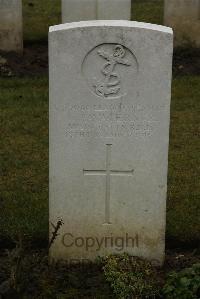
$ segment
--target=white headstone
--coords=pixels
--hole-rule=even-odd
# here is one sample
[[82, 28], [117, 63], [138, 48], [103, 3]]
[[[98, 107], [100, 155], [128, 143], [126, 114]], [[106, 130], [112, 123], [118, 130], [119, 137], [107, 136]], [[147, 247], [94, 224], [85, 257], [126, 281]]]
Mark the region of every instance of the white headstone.
[[125, 20], [130, 20], [131, 14], [131, 0], [62, 0], [62, 23], [78, 21], [89, 20], [118, 20], [116, 19]]
[[193, 45], [200, 46], [200, 0], [165, 0], [164, 21], [165, 25], [173, 28], [175, 37], [175, 46], [182, 46], [190, 44]]
[[127, 21], [89, 21], [61, 25], [50, 27], [49, 39], [50, 59], [50, 177], [50, 238], [58, 221], [62, 219], [64, 223], [61, 227], [58, 236], [51, 247], [50, 258], [73, 260], [92, 259], [112, 253], [127, 252], [132, 255], [142, 256], [151, 260], [156, 259], [161, 265], [164, 257], [165, 235], [165, 217], [167, 182], [169, 130], [173, 38], [171, 29], [163, 26]]
[[22, 16], [22, 1], [20, 0], [0, 0], [0, 50], [7, 51], [12, 51], [21, 52], [23, 49]]

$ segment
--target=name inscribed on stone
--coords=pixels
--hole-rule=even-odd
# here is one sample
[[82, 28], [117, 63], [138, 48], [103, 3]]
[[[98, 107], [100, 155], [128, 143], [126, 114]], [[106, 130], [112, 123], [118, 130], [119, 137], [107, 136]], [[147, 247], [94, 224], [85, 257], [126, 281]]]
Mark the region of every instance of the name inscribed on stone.
[[69, 138], [78, 138], [101, 137], [105, 138], [116, 137], [145, 137], [151, 136], [156, 128], [158, 121], [154, 116], [154, 110], [158, 111], [163, 109], [164, 107], [160, 105], [156, 107], [144, 107], [139, 104], [135, 105], [126, 105], [120, 104], [112, 105], [106, 105], [101, 104], [97, 105], [72, 105], [63, 107], [67, 113], [67, 121], [65, 132], [65, 136]]

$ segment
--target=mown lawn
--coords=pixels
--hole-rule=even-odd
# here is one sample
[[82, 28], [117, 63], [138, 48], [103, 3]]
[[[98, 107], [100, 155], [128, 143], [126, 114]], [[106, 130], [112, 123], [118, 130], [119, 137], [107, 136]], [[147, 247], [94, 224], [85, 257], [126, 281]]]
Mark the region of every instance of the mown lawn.
[[23, 4], [23, 14], [24, 36], [24, 40], [30, 42], [47, 41], [48, 35], [48, 30], [49, 26], [54, 25], [61, 23], [61, 0], [22, 0]]
[[[33, 240], [47, 240], [48, 232], [48, 79], [44, 78], [24, 78], [0, 79], [0, 85], [1, 91], [0, 95], [1, 135], [0, 160], [1, 167], [0, 190], [0, 202], [1, 208], [0, 229], [1, 235], [9, 237], [19, 234], [23, 234]], [[200, 233], [199, 217], [200, 205], [200, 186], [199, 182], [200, 146], [199, 116], [200, 108], [200, 77], [188, 76], [186, 77], [176, 77], [173, 82], [172, 95], [169, 164], [168, 197], [167, 228], [167, 237], [179, 241], [185, 241], [189, 242], [199, 239]]]
[[132, 0], [132, 20], [162, 25], [163, 24], [164, 4], [164, 0]]
[[169, 159], [168, 193], [167, 210], [167, 237], [179, 241], [186, 241], [189, 243], [193, 240], [200, 240], [200, 163], [200, 93], [200, 76], [188, 76], [184, 77], [177, 77], [173, 82], [172, 94], [171, 117], [170, 142]]
[[1, 79], [0, 82], [0, 116], [0, 129], [1, 135], [0, 158], [1, 171], [0, 182], [0, 203], [1, 207], [0, 228], [1, 235], [10, 237], [20, 233], [23, 233], [32, 238], [47, 238], [48, 214], [48, 83], [47, 78], [27, 79]]

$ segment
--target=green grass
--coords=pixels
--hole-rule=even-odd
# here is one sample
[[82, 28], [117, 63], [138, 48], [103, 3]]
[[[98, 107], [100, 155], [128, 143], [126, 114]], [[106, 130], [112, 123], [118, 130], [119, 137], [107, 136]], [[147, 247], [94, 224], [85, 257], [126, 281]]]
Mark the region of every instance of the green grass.
[[[39, 238], [47, 239], [48, 232], [48, 82], [46, 78], [30, 79], [13, 79], [0, 79], [1, 136], [0, 159], [1, 168], [0, 189], [0, 202], [1, 208], [0, 229], [1, 235], [11, 237], [20, 232], [34, 240]], [[177, 77], [173, 82], [171, 119], [169, 166], [167, 228], [167, 236], [178, 241], [191, 241], [200, 238], [199, 214], [200, 208], [200, 186], [199, 182], [200, 146], [199, 116], [200, 108], [200, 77]]]
[[132, 20], [143, 22], [151, 23], [156, 24], [163, 24], [164, 5], [164, 1], [162, 0], [133, 0], [132, 3]]
[[1, 208], [0, 227], [0, 235], [11, 237], [21, 232], [32, 238], [46, 238], [48, 222], [48, 82], [46, 78], [44, 79], [1, 79], [0, 82], [0, 113], [1, 117], [0, 122], [1, 143], [0, 152], [1, 177], [0, 182], [0, 204]]
[[42, 40], [47, 41], [48, 35], [48, 30], [49, 26], [55, 25], [61, 23], [61, 0], [23, 0], [23, 8], [24, 36], [24, 40], [33, 42], [34, 41], [40, 41]]
[[200, 239], [200, 226], [199, 222], [200, 216], [200, 185], [199, 181], [200, 175], [200, 129], [199, 124], [200, 102], [200, 76], [196, 77], [188, 77], [176, 78], [173, 83], [172, 95], [171, 118], [170, 150], [169, 155], [169, 167], [168, 210], [167, 218], [168, 222], [167, 229], [168, 236], [172, 238], [184, 241], [188, 241], [196, 239]]

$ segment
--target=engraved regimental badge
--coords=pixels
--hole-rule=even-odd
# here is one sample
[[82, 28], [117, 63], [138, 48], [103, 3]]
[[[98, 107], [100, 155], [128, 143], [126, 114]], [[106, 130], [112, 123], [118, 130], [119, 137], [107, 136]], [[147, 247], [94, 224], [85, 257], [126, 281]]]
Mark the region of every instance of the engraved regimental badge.
[[127, 94], [128, 90], [128, 84], [132, 85], [131, 80], [134, 80], [134, 76], [136, 76], [138, 69], [138, 64], [136, 59], [133, 53], [123, 45], [115, 44], [104, 44], [99, 46], [98, 46], [88, 53], [84, 60], [82, 67], [83, 74], [86, 79], [90, 89], [95, 95], [104, 99], [117, 99]]

